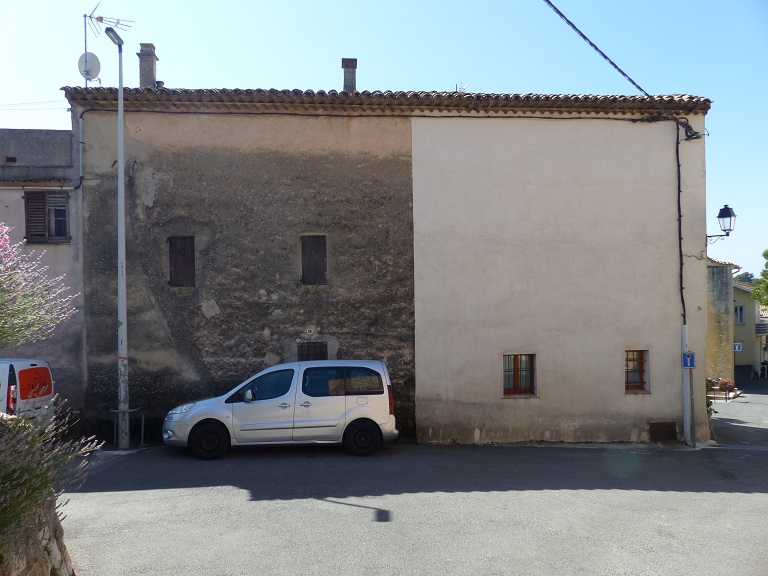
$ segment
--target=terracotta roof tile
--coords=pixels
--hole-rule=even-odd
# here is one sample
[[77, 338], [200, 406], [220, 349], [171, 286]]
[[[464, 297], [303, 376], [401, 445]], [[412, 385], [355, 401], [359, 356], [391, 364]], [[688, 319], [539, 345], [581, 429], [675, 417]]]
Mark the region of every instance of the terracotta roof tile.
[[738, 265], [730, 262], [722, 261], [717, 260], [710, 257], [707, 257], [707, 261], [715, 265], [725, 266], [729, 266], [732, 268], [737, 269], [741, 269], [741, 266]]
[[[592, 95], [494, 94], [449, 92], [382, 91], [364, 92], [258, 89], [180, 89], [158, 88], [127, 88], [123, 91], [126, 110], [146, 110], [155, 109], [248, 112], [273, 109], [303, 109], [310, 113], [331, 109], [338, 112], [417, 114], [423, 112], [525, 113], [655, 115], [661, 114], [658, 102], [669, 112], [676, 114], [706, 114], [712, 104], [708, 98], [686, 95], [662, 95], [651, 98], [644, 96]], [[90, 109], [115, 109], [118, 88], [96, 87], [63, 87], [64, 94], [70, 102]]]

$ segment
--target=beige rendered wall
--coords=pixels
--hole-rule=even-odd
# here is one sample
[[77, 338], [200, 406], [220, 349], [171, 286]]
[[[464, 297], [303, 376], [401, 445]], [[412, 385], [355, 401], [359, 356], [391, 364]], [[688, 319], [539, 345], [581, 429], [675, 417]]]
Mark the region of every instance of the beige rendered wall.
[[755, 324], [759, 316], [759, 310], [757, 302], [752, 298], [750, 293], [735, 286], [733, 292], [733, 304], [730, 311], [735, 316], [735, 306], [744, 306], [744, 324], [734, 324], [734, 334], [733, 341], [742, 345], [742, 350], [734, 353], [734, 364], [739, 365], [751, 365], [759, 368], [762, 359], [760, 338], [755, 333]]
[[[63, 244], [31, 244], [22, 246], [22, 251], [34, 258], [40, 256], [40, 266], [45, 266], [50, 277], [64, 276], [63, 284], [69, 287], [69, 293], [78, 295], [72, 303], [78, 312], [72, 318], [57, 327], [51, 337], [45, 340], [22, 345], [13, 349], [0, 349], [0, 356], [6, 357], [10, 356], [43, 359], [50, 364], [55, 381], [57, 393], [68, 402], [69, 407], [76, 409], [82, 407], [85, 390], [83, 347], [84, 320], [83, 315], [83, 286], [80, 215], [81, 207], [81, 196], [79, 190], [71, 190], [69, 194], [69, 220], [71, 243]], [[0, 188], [0, 221], [11, 227], [10, 238], [13, 243], [22, 242], [25, 234], [25, 223], [24, 190], [20, 188]], [[25, 188], [34, 192], [34, 184]], [[43, 191], [46, 183], [41, 183]]]
[[[413, 156], [417, 428], [419, 442], [610, 441], [640, 441], [648, 439], [648, 422], [675, 420], [682, 431], [681, 304], [679, 284], [676, 129], [672, 122], [641, 124], [598, 118], [574, 120], [502, 119], [422, 118], [413, 120]], [[690, 350], [700, 353], [696, 372], [696, 421], [704, 423], [704, 371], [707, 294], [704, 254], [705, 187], [704, 140], [681, 142], [683, 232], [685, 260], [685, 289]], [[536, 353], [537, 398], [502, 398], [502, 354]], [[623, 353], [630, 348], [650, 351], [650, 394], [625, 394]], [[697, 438], [708, 439], [707, 426], [698, 426]], [[695, 129], [702, 130], [703, 119], [691, 119]]]

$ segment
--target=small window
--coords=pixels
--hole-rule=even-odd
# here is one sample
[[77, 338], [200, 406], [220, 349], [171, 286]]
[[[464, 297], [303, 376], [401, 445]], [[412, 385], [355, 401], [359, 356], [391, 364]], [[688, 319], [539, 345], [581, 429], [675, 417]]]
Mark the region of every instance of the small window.
[[244, 388], [243, 391], [250, 389], [252, 392], [254, 401], [278, 398], [288, 393], [292, 385], [294, 370], [282, 370], [267, 374], [256, 379], [249, 385]]
[[535, 395], [535, 354], [511, 354], [503, 356], [503, 395], [506, 397], [523, 395], [528, 396]]
[[67, 192], [26, 192], [24, 197], [25, 201], [25, 215], [26, 241], [30, 243], [67, 243], [72, 240], [69, 233], [68, 202], [69, 196]]
[[297, 346], [297, 351], [298, 361], [324, 360], [328, 360], [328, 351], [326, 342], [300, 342]]
[[744, 306], [736, 306], [735, 309], [735, 324], [744, 324]]
[[625, 353], [625, 389], [628, 391], [649, 391], [648, 380], [648, 359], [649, 353], [645, 350], [627, 350]]
[[301, 237], [302, 261], [302, 283], [305, 285], [323, 285], [327, 283], [327, 257], [326, 236], [322, 235], [308, 235]]
[[309, 368], [304, 371], [302, 386], [302, 392], [308, 396], [314, 397], [341, 396], [345, 395], [344, 371], [344, 367], [320, 367], [318, 368]]
[[168, 237], [169, 244], [170, 286], [185, 287], [190, 287], [195, 285], [195, 262], [194, 239], [193, 235], [192, 236]]

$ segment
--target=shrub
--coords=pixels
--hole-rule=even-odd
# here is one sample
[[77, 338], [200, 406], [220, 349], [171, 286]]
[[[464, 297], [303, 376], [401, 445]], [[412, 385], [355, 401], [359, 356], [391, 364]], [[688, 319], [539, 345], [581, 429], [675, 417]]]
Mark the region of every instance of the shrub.
[[88, 454], [99, 449], [102, 444], [92, 437], [77, 439], [68, 438], [66, 434], [72, 423], [69, 411], [60, 403], [47, 418], [32, 420], [0, 414], [0, 565], [3, 557], [14, 552], [14, 546], [31, 531], [40, 528], [35, 525], [36, 511], [57, 499], [65, 489], [77, 489], [85, 479], [87, 469], [90, 464]]

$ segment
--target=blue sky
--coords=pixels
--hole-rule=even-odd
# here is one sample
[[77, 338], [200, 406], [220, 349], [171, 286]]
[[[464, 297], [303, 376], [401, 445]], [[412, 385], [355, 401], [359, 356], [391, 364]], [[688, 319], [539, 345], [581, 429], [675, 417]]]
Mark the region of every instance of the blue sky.
[[[119, 32], [124, 41], [124, 84], [138, 87], [138, 43], [154, 42], [159, 59], [156, 76], [170, 88], [256, 88], [340, 90], [342, 82], [341, 57], [358, 57], [357, 81], [359, 90], [398, 90], [453, 91], [459, 83], [471, 92], [565, 94], [639, 94], [635, 89], [565, 24], [542, 0], [411, 1], [393, 0], [382, 2], [220, 0], [216, 2], [161, 0], [103, 0], [93, 15], [134, 21], [128, 29]], [[652, 94], [693, 94], [714, 100], [706, 121], [708, 235], [718, 233], [716, 213], [727, 202], [739, 216], [732, 236], [709, 246], [710, 257], [733, 262], [757, 276], [766, 263], [761, 254], [768, 246], [768, 118], [761, 100], [768, 97], [768, 0], [553, 0], [554, 4], [645, 90]], [[0, 52], [5, 57], [0, 93], [0, 128], [70, 129], [70, 119], [60, 87], [84, 85], [76, 66], [85, 44], [83, 15], [91, 13], [99, 0], [31, 0], [16, 2], [4, 1]], [[88, 50], [100, 58], [102, 86], [117, 86], [117, 49], [103, 33], [97, 36], [87, 31]]]

